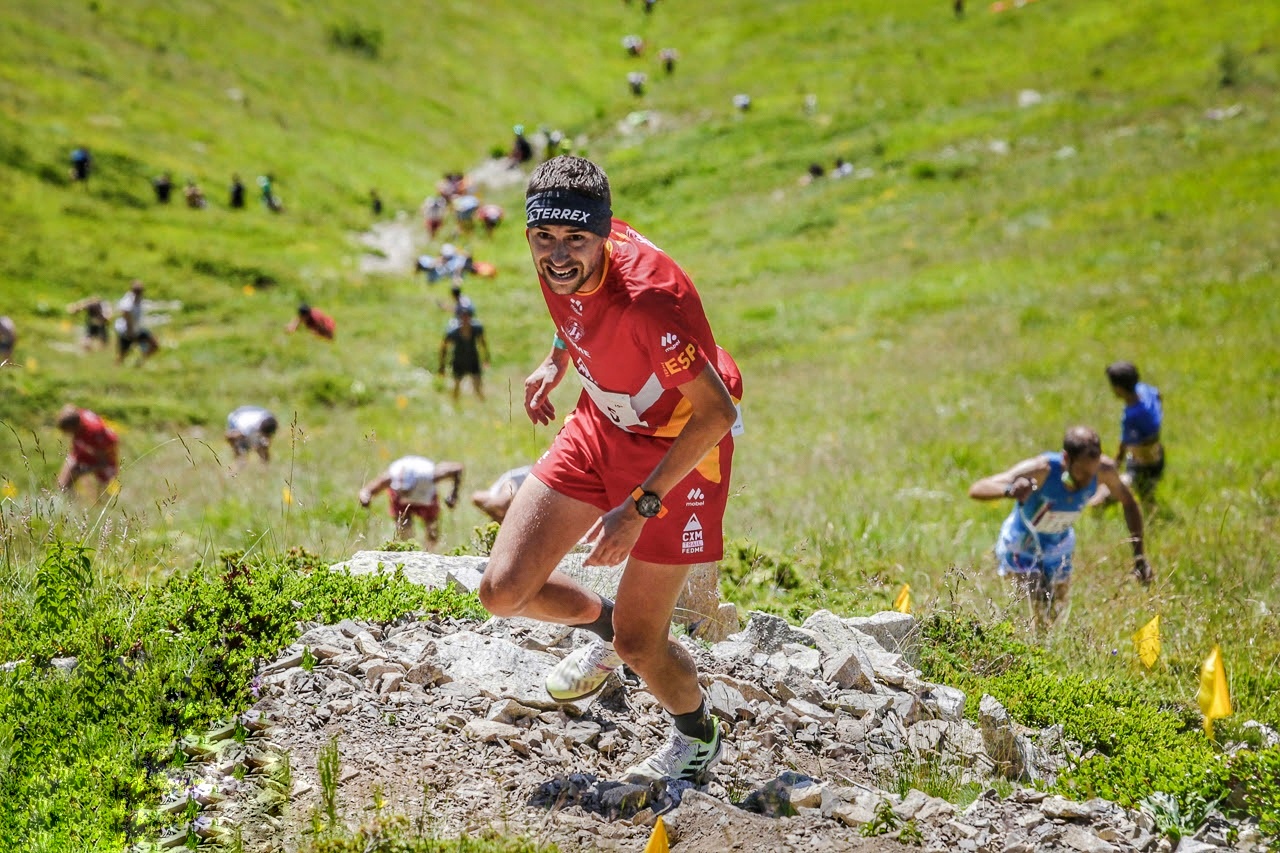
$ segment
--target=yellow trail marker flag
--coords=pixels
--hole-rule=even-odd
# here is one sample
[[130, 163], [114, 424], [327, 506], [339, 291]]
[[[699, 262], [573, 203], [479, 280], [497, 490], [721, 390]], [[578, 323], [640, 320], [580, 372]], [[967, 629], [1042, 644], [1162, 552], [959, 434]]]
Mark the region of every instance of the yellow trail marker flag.
[[1198, 698], [1198, 703], [1205, 718], [1205, 730], [1208, 737], [1213, 740], [1213, 720], [1232, 715], [1233, 711], [1231, 705], [1224, 664], [1219, 644], [1215, 646], [1202, 665]]
[[1156, 615], [1133, 635], [1133, 641], [1137, 654], [1144, 665], [1149, 669], [1153, 667], [1160, 654], [1161, 646], [1159, 627], [1160, 616]]
[[644, 853], [669, 853], [670, 849], [665, 825], [662, 818], [658, 817], [655, 824], [650, 838], [644, 850]]
[[893, 608], [895, 612], [906, 613], [911, 613], [911, 603], [910, 588], [909, 584], [904, 584], [894, 600]]

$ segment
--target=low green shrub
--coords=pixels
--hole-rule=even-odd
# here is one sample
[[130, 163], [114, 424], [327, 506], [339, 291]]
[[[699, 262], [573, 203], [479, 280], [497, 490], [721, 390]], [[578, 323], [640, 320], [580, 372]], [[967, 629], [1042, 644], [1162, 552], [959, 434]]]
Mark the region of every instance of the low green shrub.
[[796, 590], [802, 585], [801, 574], [791, 559], [784, 555], [771, 553], [760, 548], [757, 543], [741, 540], [727, 543], [724, 556], [720, 564], [722, 590], [730, 601], [753, 597], [753, 593], [769, 589]]
[[1240, 751], [1231, 756], [1227, 763], [1227, 774], [1231, 787], [1228, 804], [1258, 819], [1260, 832], [1273, 840], [1273, 850], [1280, 846], [1280, 748], [1271, 748], [1259, 751]]
[[1023, 724], [1037, 729], [1060, 723], [1065, 737], [1080, 746], [1074, 761], [1058, 778], [1057, 790], [1075, 798], [1103, 797], [1132, 808], [1155, 790], [1169, 795], [1187, 811], [1198, 801], [1211, 802], [1227, 796], [1228, 778], [1221, 751], [1204, 737], [1199, 716], [1187, 708], [1170, 708], [1156, 703], [1127, 686], [1078, 674], [1039, 648], [1020, 642], [1008, 622], [990, 625], [947, 615], [936, 615], [922, 623], [924, 639], [920, 665], [927, 678], [959, 687], [967, 692], [966, 714], [975, 719], [982, 694], [990, 694], [1003, 704], [1013, 718]]
[[363, 56], [369, 59], [377, 59], [381, 51], [383, 40], [383, 33], [380, 27], [373, 25], [368, 25], [352, 20], [330, 26], [328, 37], [331, 46]]
[[[177, 738], [243, 711], [256, 698], [255, 667], [297, 639], [300, 621], [331, 623], [350, 617], [385, 623], [411, 612], [440, 612], [459, 617], [483, 617], [477, 598], [454, 590], [429, 590], [405, 580], [402, 573], [356, 576], [328, 570], [328, 562], [299, 548], [274, 557], [224, 552], [214, 565], [197, 568], [154, 587], [122, 585], [97, 575], [85, 548], [55, 541], [31, 577], [9, 576], [0, 587], [0, 659], [16, 662], [0, 681], [0, 836], [25, 850], [116, 849], [156, 829], [143, 806], [155, 800]], [[71, 672], [48, 665], [53, 657], [75, 657]]]

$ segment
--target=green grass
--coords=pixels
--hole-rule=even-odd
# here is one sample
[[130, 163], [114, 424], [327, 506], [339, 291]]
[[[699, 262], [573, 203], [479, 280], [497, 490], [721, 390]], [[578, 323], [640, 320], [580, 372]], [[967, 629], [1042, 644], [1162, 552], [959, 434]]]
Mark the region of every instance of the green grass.
[[[354, 492], [392, 458], [410, 452], [465, 461], [469, 487], [534, 458], [551, 439], [520, 412], [522, 378], [545, 352], [549, 331], [519, 229], [519, 188], [491, 194], [510, 214], [494, 239], [465, 241], [500, 274], [468, 285], [495, 351], [486, 401], [452, 402], [430, 375], [445, 316], [422, 280], [359, 274], [353, 234], [369, 226], [368, 188], [410, 217], [442, 172], [470, 168], [508, 140], [512, 123], [561, 128], [611, 172], [617, 210], [694, 274], [719, 337], [745, 371], [747, 434], [740, 440], [727, 528], [738, 553], [766, 555], [767, 571], [734, 570], [725, 592], [741, 605], [800, 616], [819, 606], [850, 613], [884, 608], [908, 581], [917, 611], [1023, 624], [987, 556], [1004, 510], [965, 499], [969, 482], [1057, 444], [1065, 425], [1092, 423], [1113, 448], [1120, 411], [1101, 371], [1110, 360], [1131, 358], [1165, 394], [1169, 468], [1148, 533], [1159, 582], [1148, 592], [1125, 581], [1124, 526], [1117, 513], [1083, 518], [1071, 618], [1044, 643], [1049, 671], [1105, 679], [1172, 707], [1193, 704], [1202, 658], [1222, 642], [1237, 715], [1280, 725], [1280, 642], [1274, 629], [1280, 503], [1277, 279], [1280, 148], [1276, 114], [1280, 6], [1262, 1], [1214, 7], [1185, 0], [1042, 2], [999, 15], [976, 7], [960, 22], [943, 5], [855, 2], [662, 4], [648, 17], [635, 4], [574, 2], [548, 15], [512, 0], [361, 7], [343, 0], [158, 4], [18, 1], [0, 32], [0, 310], [19, 322], [19, 367], [0, 369], [0, 476], [17, 496], [0, 504], [1, 565], [10, 577], [30, 577], [57, 538], [94, 546], [97, 571], [122, 580], [157, 583], [229, 548], [276, 555], [297, 544], [334, 560], [391, 535], [385, 511], [360, 511]], [[154, 299], [183, 302], [157, 330], [164, 350], [142, 369], [115, 369], [106, 353], [80, 353], [62, 306], [91, 292], [116, 299], [137, 276]], [[124, 468], [118, 500], [100, 505], [46, 494], [66, 449], [50, 420], [68, 399], [99, 411], [121, 428]], [[269, 466], [228, 477], [222, 419], [241, 403], [268, 405], [290, 423]], [[212, 201], [205, 211], [153, 205], [148, 179], [164, 170], [200, 181]], [[336, 346], [281, 331], [302, 298], [338, 318]], [[1136, 663], [1128, 637], [1159, 612], [1165, 653], [1150, 673]], [[840, 156], [871, 177], [799, 185], [807, 164]], [[468, 547], [483, 517], [467, 506], [444, 519], [445, 548]], [[86, 188], [67, 181], [67, 155], [76, 143], [92, 148], [97, 170]], [[274, 217], [257, 202], [252, 180], [271, 171], [288, 210]], [[333, 46], [333, 27], [379, 36], [377, 56]], [[225, 184], [236, 171], [251, 185], [247, 210], [225, 209]], [[654, 112], [657, 130], [621, 135], [616, 126], [638, 106]], [[650, 73], [649, 93], [638, 103], [623, 81], [633, 67]], [[682, 55], [672, 80], [657, 67], [657, 49], [671, 45]], [[645, 58], [626, 58], [619, 39], [632, 31], [647, 39]], [[735, 92], [754, 96], [750, 113], [732, 110]], [[1018, 106], [1023, 90], [1040, 92], [1039, 104]]]

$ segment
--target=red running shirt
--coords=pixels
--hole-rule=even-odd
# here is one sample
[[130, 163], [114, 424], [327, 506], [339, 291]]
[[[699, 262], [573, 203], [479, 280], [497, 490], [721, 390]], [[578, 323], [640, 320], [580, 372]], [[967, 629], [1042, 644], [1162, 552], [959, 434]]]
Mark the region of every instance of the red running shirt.
[[712, 358], [735, 403], [742, 397], [742, 383], [738, 369], [726, 352], [718, 349], [698, 294], [687, 274], [668, 256], [624, 222], [615, 218], [606, 248], [606, 265], [602, 282], [594, 291], [566, 296], [554, 294], [540, 277], [543, 295], [560, 339], [564, 342], [585, 388], [575, 411], [600, 413], [617, 428], [638, 434], [672, 437], [680, 433], [692, 410], [677, 387], [694, 379]]
[[318, 335], [327, 339], [333, 339], [335, 335], [336, 324], [332, 317], [313, 307], [303, 321], [306, 326]]
[[117, 453], [118, 439], [116, 433], [107, 426], [98, 415], [89, 410], [79, 409], [80, 427], [73, 436], [71, 455], [76, 464], [94, 467], [115, 467], [117, 463]]

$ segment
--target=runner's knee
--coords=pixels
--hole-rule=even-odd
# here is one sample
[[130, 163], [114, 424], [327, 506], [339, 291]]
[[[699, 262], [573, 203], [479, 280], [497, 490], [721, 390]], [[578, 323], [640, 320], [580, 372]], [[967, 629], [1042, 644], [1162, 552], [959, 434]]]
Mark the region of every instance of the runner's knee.
[[501, 617], [519, 616], [530, 597], [509, 584], [500, 584], [487, 568], [481, 580], [478, 592], [482, 606], [492, 615]]
[[664, 630], [657, 637], [625, 629], [618, 631], [615, 622], [615, 636], [613, 642], [616, 653], [631, 667], [642, 674], [655, 664], [670, 655], [668, 634]]

